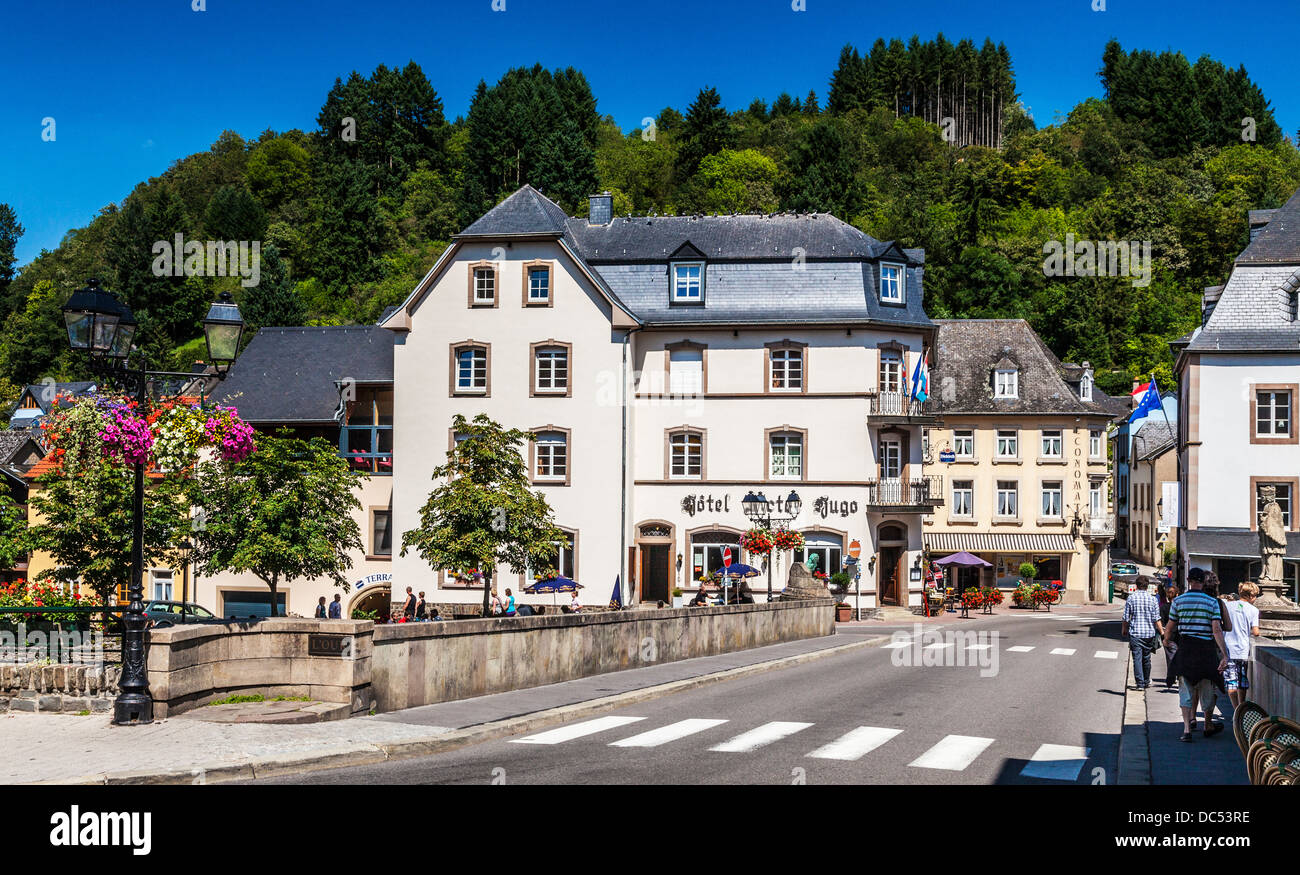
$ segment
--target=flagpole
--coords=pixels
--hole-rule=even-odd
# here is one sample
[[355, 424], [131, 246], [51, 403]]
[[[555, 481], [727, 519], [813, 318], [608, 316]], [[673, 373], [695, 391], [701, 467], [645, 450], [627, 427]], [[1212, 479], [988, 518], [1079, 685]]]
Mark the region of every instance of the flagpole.
[[[1178, 524], [1175, 528], [1175, 560], [1172, 570], [1174, 578], [1181, 579], [1182, 575], [1182, 555], [1181, 550], [1182, 516], [1181, 509], [1184, 499], [1182, 487], [1183, 482], [1182, 471], [1182, 463], [1180, 447], [1180, 436], [1169, 421], [1165, 407], [1152, 370], [1151, 375], [1152, 385], [1156, 387], [1156, 393], [1160, 403], [1160, 408], [1167, 426], [1174, 438], [1174, 443], [1176, 466], [1176, 473], [1179, 485], [1178, 506]], [[1155, 465], [1153, 460], [1153, 476], [1155, 469]]]

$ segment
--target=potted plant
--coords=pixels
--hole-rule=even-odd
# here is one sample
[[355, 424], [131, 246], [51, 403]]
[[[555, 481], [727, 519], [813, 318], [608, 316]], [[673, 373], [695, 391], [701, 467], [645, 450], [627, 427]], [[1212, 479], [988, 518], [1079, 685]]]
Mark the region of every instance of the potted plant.
[[1036, 579], [1037, 569], [1031, 562], [1024, 562], [1019, 567], [1018, 571], [1022, 579], [1022, 583], [1031, 583]]
[[672, 606], [675, 608], [683, 607], [684, 601], [683, 590], [679, 587], [674, 587], [672, 591]]
[[983, 603], [983, 598], [978, 587], [972, 586], [967, 588], [961, 594], [962, 613], [967, 616], [970, 609], [980, 607]]
[[[853, 578], [846, 572], [840, 571], [829, 577], [829, 586], [836, 600], [836, 620], [842, 622], [853, 619], [853, 609], [845, 600]], [[825, 581], [826, 577], [823, 572], [819, 579]]]
[[1002, 591], [995, 586], [987, 586], [981, 589], [982, 602], [985, 614], [991, 614], [994, 606], [1002, 603], [1004, 599]]

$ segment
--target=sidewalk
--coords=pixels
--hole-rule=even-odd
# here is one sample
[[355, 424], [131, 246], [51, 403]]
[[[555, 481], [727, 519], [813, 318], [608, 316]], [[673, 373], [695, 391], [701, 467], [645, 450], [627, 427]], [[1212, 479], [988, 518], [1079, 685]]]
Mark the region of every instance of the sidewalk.
[[376, 763], [392, 758], [427, 754], [604, 710], [713, 681], [790, 665], [881, 642], [898, 625], [864, 623], [868, 630], [626, 670], [558, 684], [421, 707], [375, 716], [320, 723], [286, 725], [216, 722], [201, 719], [202, 708], [145, 726], [115, 727], [101, 714], [84, 716], [11, 713], [0, 715], [0, 783], [203, 783], [298, 772], [319, 768]]
[[1179, 741], [1183, 728], [1177, 685], [1167, 691], [1164, 686], [1165, 670], [1163, 654], [1157, 653], [1153, 659], [1153, 674], [1156, 680], [1146, 692], [1146, 710], [1152, 784], [1241, 785], [1249, 784], [1245, 762], [1232, 731], [1232, 706], [1226, 694], [1218, 697], [1217, 711], [1224, 723], [1224, 730], [1211, 738], [1203, 737], [1203, 716], [1198, 712], [1192, 744]]

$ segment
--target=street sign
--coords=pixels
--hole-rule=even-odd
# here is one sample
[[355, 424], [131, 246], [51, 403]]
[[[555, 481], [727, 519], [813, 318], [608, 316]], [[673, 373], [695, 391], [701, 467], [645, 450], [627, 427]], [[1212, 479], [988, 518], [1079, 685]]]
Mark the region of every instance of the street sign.
[[860, 543], [856, 538], [850, 542], [848, 552], [849, 556], [855, 560], [860, 557], [861, 549]]
[[724, 548], [723, 554], [723, 562], [724, 568], [728, 568], [732, 562], [732, 551], [729, 546]]
[[940, 462], [947, 463], [955, 462], [956, 457], [954, 451], [945, 450], [940, 452], [939, 456]]

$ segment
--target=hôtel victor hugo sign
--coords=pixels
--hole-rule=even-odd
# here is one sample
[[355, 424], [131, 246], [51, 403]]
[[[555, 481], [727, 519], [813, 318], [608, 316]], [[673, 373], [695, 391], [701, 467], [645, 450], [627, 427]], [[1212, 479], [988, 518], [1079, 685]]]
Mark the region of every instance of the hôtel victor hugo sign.
[[[688, 494], [682, 498], [680, 505], [683, 512], [692, 518], [697, 514], [716, 513], [725, 514], [731, 512], [730, 494], [717, 495], [709, 494]], [[826, 496], [820, 496], [812, 503], [812, 511], [823, 519], [836, 516], [846, 517], [859, 511], [859, 503], [855, 501], [833, 500]], [[786, 513], [786, 498], [778, 497], [767, 502], [769, 508], [779, 514]], [[740, 510], [739, 498], [736, 510]]]

